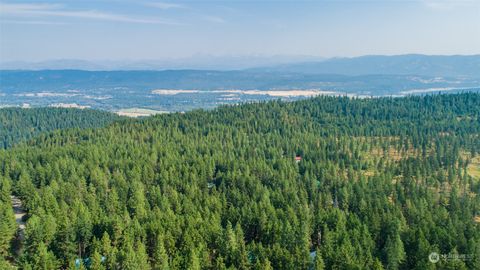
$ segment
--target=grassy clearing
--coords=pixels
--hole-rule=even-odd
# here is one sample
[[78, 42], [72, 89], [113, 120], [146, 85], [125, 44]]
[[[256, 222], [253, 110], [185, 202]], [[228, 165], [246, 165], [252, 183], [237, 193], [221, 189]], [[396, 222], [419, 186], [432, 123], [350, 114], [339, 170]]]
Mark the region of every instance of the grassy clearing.
[[467, 173], [471, 176], [477, 179], [480, 179], [480, 155], [476, 156], [470, 160], [470, 163], [467, 168]]
[[475, 215], [474, 220], [476, 223], [480, 223], [480, 216], [476, 216]]

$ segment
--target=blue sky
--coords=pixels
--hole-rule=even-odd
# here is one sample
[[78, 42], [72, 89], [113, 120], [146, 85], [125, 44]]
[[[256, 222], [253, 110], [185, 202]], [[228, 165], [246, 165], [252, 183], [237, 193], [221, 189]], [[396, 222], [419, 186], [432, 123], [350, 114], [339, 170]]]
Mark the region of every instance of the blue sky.
[[339, 56], [354, 56], [370, 54], [398, 54], [413, 53], [436, 54], [480, 54], [480, 0], [422, 0], [400, 1], [389, 0], [367, 1], [352, 0], [282, 1], [244, 1], [233, 0], [201, 1], [109, 0], [93, 1], [89, 0], [77, 1], [6, 1], [0, 0], [0, 61], [39, 61], [51, 59], [116, 60], [130, 60], [180, 58], [202, 55], [231, 56], [258, 55], [264, 56], [281, 55], [307, 55], [328, 57]]

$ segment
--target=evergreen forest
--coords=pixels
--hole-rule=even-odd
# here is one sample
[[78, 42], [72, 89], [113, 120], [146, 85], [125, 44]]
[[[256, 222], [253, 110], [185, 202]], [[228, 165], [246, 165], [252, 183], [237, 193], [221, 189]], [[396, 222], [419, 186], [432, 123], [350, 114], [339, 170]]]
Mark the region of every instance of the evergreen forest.
[[[480, 93], [461, 93], [449, 95], [432, 95], [403, 97], [357, 98], [324, 96], [292, 102], [272, 101], [219, 107], [215, 109], [166, 114], [138, 119], [124, 119], [105, 112], [47, 108], [35, 110], [9, 109], [0, 110], [0, 143], [0, 176], [0, 269], [144, 269], [148, 270], [191, 269], [480, 269]], [[11, 203], [12, 194], [22, 200], [26, 213], [24, 230], [18, 228]], [[436, 263], [428, 258], [433, 251], [441, 256]]]

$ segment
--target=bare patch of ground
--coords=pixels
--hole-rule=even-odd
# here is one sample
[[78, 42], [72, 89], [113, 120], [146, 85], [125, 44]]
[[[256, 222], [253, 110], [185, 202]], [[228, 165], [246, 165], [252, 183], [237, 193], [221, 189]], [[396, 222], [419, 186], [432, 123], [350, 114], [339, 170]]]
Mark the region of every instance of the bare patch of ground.
[[15, 196], [11, 196], [12, 206], [13, 208], [16, 221], [17, 224], [20, 230], [24, 230], [25, 228], [25, 222], [23, 219], [23, 217], [27, 214], [23, 207], [21, 200], [17, 197]]
[[83, 109], [90, 108], [90, 106], [87, 106], [79, 105], [76, 103], [53, 103], [55, 104], [50, 104], [49, 107], [62, 108], [74, 108]]
[[255, 90], [257, 89], [249, 90], [239, 90], [235, 89], [227, 90], [212, 90], [208, 91], [192, 90], [187, 90], [161, 89], [151, 90], [151, 94], [166, 95], [174, 95], [188, 93], [196, 93], [200, 94], [217, 93], [231, 94], [254, 95], [266, 95], [274, 97], [308, 97], [320, 95], [338, 95], [339, 93], [333, 91], [329, 91], [314, 89], [300, 90], [302, 89], [286, 90]]
[[197, 93], [201, 91], [197, 90], [184, 90], [166, 89], [158, 89], [150, 91], [152, 94], [165, 95], [175, 95], [183, 93]]

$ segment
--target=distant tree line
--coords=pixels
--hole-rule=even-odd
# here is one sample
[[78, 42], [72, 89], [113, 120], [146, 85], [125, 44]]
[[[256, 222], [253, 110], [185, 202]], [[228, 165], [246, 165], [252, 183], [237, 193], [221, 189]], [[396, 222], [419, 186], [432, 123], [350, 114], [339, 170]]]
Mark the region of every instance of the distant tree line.
[[103, 111], [93, 110], [66, 109], [62, 108], [32, 108], [28, 109], [14, 108], [2, 108], [0, 111], [0, 148], [8, 148], [17, 143], [26, 141], [42, 133], [57, 130], [69, 128], [90, 128], [101, 127], [115, 120], [120, 119], [115, 114]]

